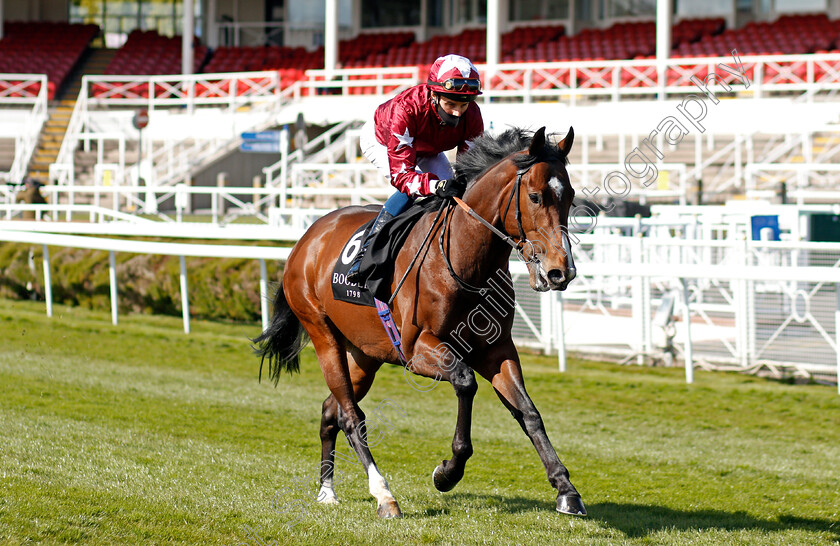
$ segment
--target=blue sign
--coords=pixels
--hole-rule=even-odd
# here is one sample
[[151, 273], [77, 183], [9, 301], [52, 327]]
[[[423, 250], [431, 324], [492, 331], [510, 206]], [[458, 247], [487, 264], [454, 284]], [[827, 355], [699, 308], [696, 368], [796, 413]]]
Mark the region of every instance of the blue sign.
[[280, 145], [279, 141], [243, 141], [240, 145], [240, 151], [244, 152], [261, 153], [280, 153]]
[[280, 138], [281, 131], [263, 131], [261, 132], [245, 132], [241, 133], [242, 140], [247, 141], [270, 142], [279, 142]]
[[761, 233], [763, 229], [770, 229], [769, 235], [770, 234], [769, 240], [774, 241], [780, 241], [780, 229], [778, 217], [777, 215], [756, 215], [751, 217], [752, 239], [757, 241], [762, 240]]

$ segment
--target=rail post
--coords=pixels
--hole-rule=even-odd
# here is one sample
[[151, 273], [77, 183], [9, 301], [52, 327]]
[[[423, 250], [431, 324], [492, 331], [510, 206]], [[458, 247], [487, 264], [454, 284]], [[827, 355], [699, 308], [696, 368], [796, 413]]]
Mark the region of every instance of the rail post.
[[51, 273], [50, 266], [50, 258], [48, 245], [44, 244], [43, 247], [43, 258], [44, 280], [46, 307], [46, 313], [48, 317], [53, 317], [52, 304]]

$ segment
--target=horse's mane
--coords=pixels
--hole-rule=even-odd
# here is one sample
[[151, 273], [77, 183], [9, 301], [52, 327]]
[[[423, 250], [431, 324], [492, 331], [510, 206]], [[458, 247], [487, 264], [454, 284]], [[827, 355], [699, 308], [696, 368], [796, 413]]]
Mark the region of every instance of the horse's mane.
[[[496, 136], [485, 133], [478, 137], [468, 151], [460, 155], [453, 167], [456, 177], [464, 179], [471, 183], [496, 164], [512, 154], [527, 149], [530, 145], [533, 138], [534, 132], [515, 127], [511, 128]], [[527, 168], [539, 162], [560, 162], [564, 165], [568, 164], [568, 159], [556, 145], [549, 144], [549, 140], [538, 155], [519, 154], [512, 158], [518, 169]]]

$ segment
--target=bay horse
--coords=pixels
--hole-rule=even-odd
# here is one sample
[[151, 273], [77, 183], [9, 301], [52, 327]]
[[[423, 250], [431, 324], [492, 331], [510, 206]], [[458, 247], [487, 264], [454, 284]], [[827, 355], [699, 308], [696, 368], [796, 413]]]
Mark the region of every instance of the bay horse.
[[[469, 181], [459, 207], [452, 206], [442, 222], [431, 212], [420, 217], [397, 256], [392, 291], [408, 268], [405, 283], [393, 299], [391, 313], [400, 331], [408, 370], [423, 377], [447, 380], [453, 387], [459, 404], [451, 458], [436, 466], [432, 483], [441, 492], [450, 491], [463, 477], [466, 463], [472, 454], [471, 431], [472, 406], [477, 387], [475, 372], [490, 382], [501, 400], [531, 440], [545, 468], [551, 486], [557, 490], [556, 509], [559, 513], [586, 516], [585, 506], [548, 438], [540, 415], [525, 389], [519, 357], [510, 334], [514, 315], [514, 295], [508, 267], [513, 245], [527, 262], [532, 290], [564, 290], [576, 274], [566, 227], [574, 194], [566, 168], [575, 135], [572, 128], [556, 146], [546, 138], [544, 127], [533, 133], [513, 128], [496, 137], [484, 134], [454, 163], [455, 173]], [[254, 340], [256, 353], [269, 362], [269, 371], [276, 384], [282, 371], [299, 371], [299, 353], [310, 338], [331, 395], [323, 403], [320, 430], [322, 453], [318, 502], [337, 503], [333, 479], [336, 438], [341, 429], [368, 475], [370, 493], [376, 498], [378, 517], [401, 517], [400, 508], [374, 461], [367, 442], [364, 415], [358, 404], [370, 389], [376, 373], [383, 363], [401, 364], [400, 355], [390, 341], [374, 309], [334, 300], [329, 273], [351, 235], [377, 212], [358, 206], [339, 209], [317, 220], [298, 241], [288, 259], [276, 294], [271, 324]], [[498, 314], [498, 328], [488, 334], [490, 308]], [[468, 310], [483, 309], [483, 326]], [[424, 246], [430, 234], [440, 243]]]

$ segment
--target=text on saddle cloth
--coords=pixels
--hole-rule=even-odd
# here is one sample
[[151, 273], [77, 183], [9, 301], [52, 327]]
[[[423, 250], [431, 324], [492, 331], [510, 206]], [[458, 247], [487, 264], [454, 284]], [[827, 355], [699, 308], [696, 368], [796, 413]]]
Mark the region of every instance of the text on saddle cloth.
[[349, 303], [373, 307], [374, 299], [370, 292], [363, 286], [347, 280], [347, 274], [356, 256], [361, 249], [366, 233], [372, 222], [372, 220], [359, 227], [345, 245], [340, 253], [332, 272], [331, 283], [334, 299]]

